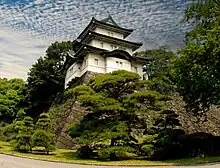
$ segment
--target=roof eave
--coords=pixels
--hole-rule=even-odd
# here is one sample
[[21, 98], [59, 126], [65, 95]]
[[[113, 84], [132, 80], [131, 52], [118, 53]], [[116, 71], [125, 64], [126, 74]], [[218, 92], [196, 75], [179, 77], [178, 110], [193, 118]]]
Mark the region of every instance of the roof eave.
[[90, 29], [88, 28], [93, 27], [92, 24], [93, 26], [96, 20], [93, 16], [91, 20], [89, 23], [83, 31], [77, 38], [77, 39], [81, 39], [82, 38], [85, 33], [86, 35], [86, 32]]
[[134, 30], [133, 29], [129, 29], [118, 26], [116, 26], [106, 23], [102, 22], [98, 20], [93, 17], [92, 19], [94, 23], [102, 25], [107, 26], [111, 28], [116, 29], [119, 31], [123, 32], [124, 38], [125, 38], [131, 34]]
[[134, 51], [141, 47], [143, 44], [141, 43], [133, 42], [125, 40], [119, 39], [114, 37], [108, 36], [94, 32], [95, 31], [88, 31], [89, 37], [90, 38], [95, 37], [99, 37], [114, 40], [112, 41], [116, 41], [130, 45], [132, 45], [132, 47], [131, 47], [133, 50]]

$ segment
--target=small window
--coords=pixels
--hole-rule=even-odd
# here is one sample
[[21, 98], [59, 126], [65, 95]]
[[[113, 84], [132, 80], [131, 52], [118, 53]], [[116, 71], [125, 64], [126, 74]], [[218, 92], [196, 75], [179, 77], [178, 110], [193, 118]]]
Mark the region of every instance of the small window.
[[123, 67], [123, 63], [121, 61], [120, 63], [120, 67]]
[[113, 32], [108, 32], [108, 35], [113, 37]]
[[117, 46], [114, 46], [114, 49], [117, 49]]
[[80, 67], [77, 68], [80, 70]]
[[98, 59], [94, 59], [95, 63], [95, 65], [98, 65]]
[[111, 47], [112, 51], [114, 48], [114, 46], [112, 44]]
[[117, 66], [119, 66], [119, 62], [117, 60], [116, 62]]
[[104, 47], [104, 43], [100, 42], [102, 43], [100, 43], [102, 48]]
[[120, 49], [126, 51], [126, 48], [122, 46], [120, 46]]

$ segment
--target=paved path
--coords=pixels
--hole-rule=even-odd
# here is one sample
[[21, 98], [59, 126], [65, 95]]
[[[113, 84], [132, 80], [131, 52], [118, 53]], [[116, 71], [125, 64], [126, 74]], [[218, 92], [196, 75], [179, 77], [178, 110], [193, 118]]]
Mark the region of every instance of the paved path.
[[[42, 161], [29, 159], [22, 158], [10, 156], [0, 154], [0, 168], [112, 168], [114, 167], [104, 166], [98, 166], [80, 165], [72, 164], [58, 163]], [[167, 168], [220, 168], [220, 164], [216, 164], [214, 165], [196, 166], [171, 166], [169, 167], [165, 166]], [[153, 168], [162, 168], [163, 166], [159, 166], [161, 167], [150, 167]], [[122, 167], [116, 167], [119, 168], [124, 168]], [[132, 168], [136, 168], [134, 167], [129, 167]]]

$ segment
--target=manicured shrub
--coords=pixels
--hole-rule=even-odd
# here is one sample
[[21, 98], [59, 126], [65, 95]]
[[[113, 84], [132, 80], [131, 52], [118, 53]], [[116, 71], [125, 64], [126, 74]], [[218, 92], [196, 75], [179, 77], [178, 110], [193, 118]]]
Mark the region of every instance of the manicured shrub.
[[15, 134], [10, 142], [14, 150], [21, 151], [21, 152], [25, 152], [32, 151], [31, 137], [33, 133], [33, 126], [34, 128], [33, 119], [30, 117], [25, 117], [22, 121], [18, 121], [15, 123], [14, 130], [18, 131], [17, 132], [17, 134]]
[[42, 130], [36, 130], [32, 137], [32, 147], [44, 147], [44, 148], [48, 155], [50, 151], [55, 150], [55, 148], [53, 144], [53, 134], [50, 133], [46, 131]]

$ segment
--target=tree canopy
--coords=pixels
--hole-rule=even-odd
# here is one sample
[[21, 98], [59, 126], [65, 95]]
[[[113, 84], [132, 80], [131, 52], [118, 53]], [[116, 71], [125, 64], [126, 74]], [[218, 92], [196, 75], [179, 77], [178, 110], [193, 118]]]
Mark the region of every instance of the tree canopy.
[[22, 101], [25, 97], [25, 91], [24, 93], [25, 84], [24, 80], [20, 79], [10, 79], [12, 80], [2, 79], [0, 77], [0, 121], [4, 121], [9, 122], [15, 119], [17, 113], [20, 109], [21, 107]]
[[209, 0], [207, 1], [201, 1], [194, 3], [186, 10], [185, 15], [185, 21], [193, 25], [193, 30], [187, 33], [185, 41], [185, 47], [179, 51], [180, 57], [176, 63], [176, 76], [178, 88], [186, 103], [188, 108], [196, 115], [203, 114], [209, 110], [210, 105], [220, 105], [220, 56], [220, 5], [218, 1], [214, 0]]
[[94, 150], [98, 150], [98, 157], [102, 159], [113, 159], [120, 158], [125, 152], [133, 153], [137, 152], [138, 140], [136, 139], [138, 136], [134, 130], [142, 130], [147, 128], [146, 120], [140, 116], [143, 114], [149, 115], [153, 113], [155, 116], [164, 110], [163, 102], [169, 98], [151, 89], [147, 82], [140, 80], [140, 76], [138, 74], [122, 70], [118, 70], [108, 74], [99, 75], [93, 79], [86, 85], [82, 85], [67, 91], [66, 94], [70, 95], [74, 94], [82, 106], [86, 107], [89, 112], [80, 123], [73, 125], [70, 129], [70, 135], [74, 138], [76, 138], [81, 147], [79, 150], [81, 156], [86, 157], [92, 157]]
[[149, 58], [149, 60], [144, 66], [144, 70], [145, 74], [149, 80], [153, 81], [154, 86], [154, 90], [155, 89], [161, 93], [166, 93], [164, 94], [170, 93], [175, 91], [175, 85], [173, 73], [173, 65], [174, 61], [177, 57], [174, 52], [170, 51], [168, 47], [166, 46], [162, 46], [157, 49], [154, 49], [143, 51], [136, 53], [136, 54], [140, 56]]
[[66, 55], [65, 53], [71, 49], [73, 44], [69, 41], [65, 42], [56, 42], [51, 44], [46, 51], [46, 53], [45, 57], [40, 57], [34, 65], [33, 65], [28, 74], [27, 83], [27, 90], [28, 94], [27, 98], [30, 104], [30, 107], [29, 114], [33, 116], [37, 116], [44, 111], [47, 111], [47, 109], [53, 101], [57, 93], [63, 90], [64, 89], [65, 75], [66, 70], [64, 68], [64, 63]]

